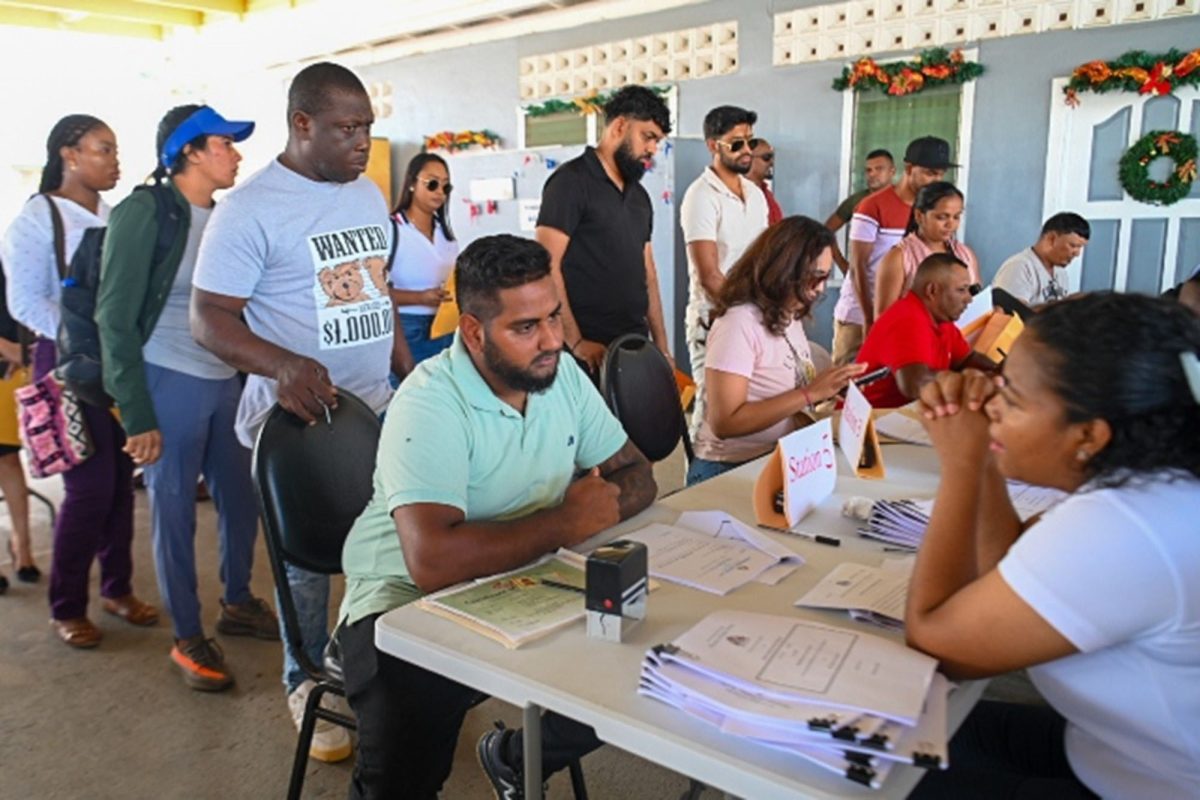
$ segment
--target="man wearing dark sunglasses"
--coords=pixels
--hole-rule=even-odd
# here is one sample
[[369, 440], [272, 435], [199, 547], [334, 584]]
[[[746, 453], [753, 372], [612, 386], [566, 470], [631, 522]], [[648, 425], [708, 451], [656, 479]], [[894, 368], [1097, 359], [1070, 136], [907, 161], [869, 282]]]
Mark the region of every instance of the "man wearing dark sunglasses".
[[756, 112], [733, 106], [720, 106], [709, 111], [702, 126], [712, 162], [688, 188], [680, 205], [680, 221], [687, 250], [689, 295], [685, 318], [685, 328], [692, 374], [696, 387], [697, 401], [692, 421], [692, 434], [698, 430], [704, 411], [704, 360], [710, 313], [729, 269], [768, 225], [768, 205], [763, 192], [746, 177], [754, 161], [754, 152], [762, 142], [752, 133], [757, 117]]
[[616, 92], [603, 108], [607, 122], [599, 145], [556, 168], [544, 186], [535, 236], [551, 255], [552, 274], [563, 299], [562, 316], [565, 347], [596, 377], [609, 342], [626, 333], [647, 334], [667, 358], [671, 359], [650, 238], [653, 227], [653, 205], [640, 180], [671, 128], [669, 109], [655, 92], [641, 86], [627, 86]]
[[773, 146], [765, 139], [760, 138], [758, 144], [753, 153], [753, 161], [747, 178], [762, 191], [767, 202], [768, 210], [768, 225], [772, 225], [783, 219], [784, 214], [771, 189], [769, 183], [774, 178], [775, 160], [775, 152]]

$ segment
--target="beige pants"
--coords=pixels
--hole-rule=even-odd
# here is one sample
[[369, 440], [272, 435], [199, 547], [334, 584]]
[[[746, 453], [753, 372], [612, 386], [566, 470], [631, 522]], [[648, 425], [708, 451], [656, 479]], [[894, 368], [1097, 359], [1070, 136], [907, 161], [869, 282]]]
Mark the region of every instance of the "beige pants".
[[852, 363], [855, 359], [864, 339], [862, 325], [851, 323], [844, 323], [834, 319], [834, 335], [832, 345], [832, 358], [835, 365], [843, 365]]

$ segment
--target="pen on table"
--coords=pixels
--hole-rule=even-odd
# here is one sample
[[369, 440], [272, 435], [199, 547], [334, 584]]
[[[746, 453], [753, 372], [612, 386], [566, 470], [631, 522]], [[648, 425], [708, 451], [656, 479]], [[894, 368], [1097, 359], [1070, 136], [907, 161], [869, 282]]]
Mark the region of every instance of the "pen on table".
[[794, 535], [818, 543], [830, 546], [840, 546], [841, 540], [837, 538], [793, 529], [777, 527], [759, 523], [758, 527], [765, 529], [790, 535]]
[[579, 593], [585, 593], [585, 588], [567, 583], [542, 578], [540, 581], [541, 584], [555, 588], [573, 591]]

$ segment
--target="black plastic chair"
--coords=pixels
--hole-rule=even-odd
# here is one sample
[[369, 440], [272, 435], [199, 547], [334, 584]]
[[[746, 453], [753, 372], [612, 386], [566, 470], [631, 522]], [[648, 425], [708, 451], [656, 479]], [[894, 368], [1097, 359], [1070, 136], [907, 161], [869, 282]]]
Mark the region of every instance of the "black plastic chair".
[[624, 334], [610, 344], [603, 360], [600, 373], [600, 391], [609, 408], [621, 423], [629, 438], [652, 463], [668, 458], [682, 439], [688, 463], [694, 458], [692, 447], [673, 369], [669, 361], [646, 337], [639, 334]]
[[370, 499], [381, 425], [377, 416], [359, 397], [339, 388], [337, 407], [311, 427], [278, 405], [269, 414], [257, 438], [253, 458], [253, 475], [261, 511], [268, 554], [278, 593], [282, 619], [297, 662], [315, 685], [308, 697], [292, 767], [287, 797], [296, 800], [300, 795], [317, 718], [356, 730], [354, 718], [319, 706], [326, 692], [346, 697], [340, 669], [313, 663], [305, 652], [285, 564], [292, 564], [313, 572], [330, 575], [342, 573], [342, 546], [351, 527]]

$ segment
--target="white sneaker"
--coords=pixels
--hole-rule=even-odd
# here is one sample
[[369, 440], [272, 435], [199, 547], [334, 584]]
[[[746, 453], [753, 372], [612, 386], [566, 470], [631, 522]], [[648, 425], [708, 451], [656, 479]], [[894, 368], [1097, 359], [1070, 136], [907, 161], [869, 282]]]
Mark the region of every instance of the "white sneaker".
[[[352, 749], [349, 733], [345, 727], [317, 718], [309, 753], [310, 757], [325, 762], [332, 763], [342, 761], [351, 755]], [[309, 695], [315, 685], [313, 681], [307, 680], [287, 696], [287, 702], [297, 731], [301, 727]], [[348, 709], [338, 708], [340, 697], [328, 693], [322, 696], [321, 707], [347, 714]]]

